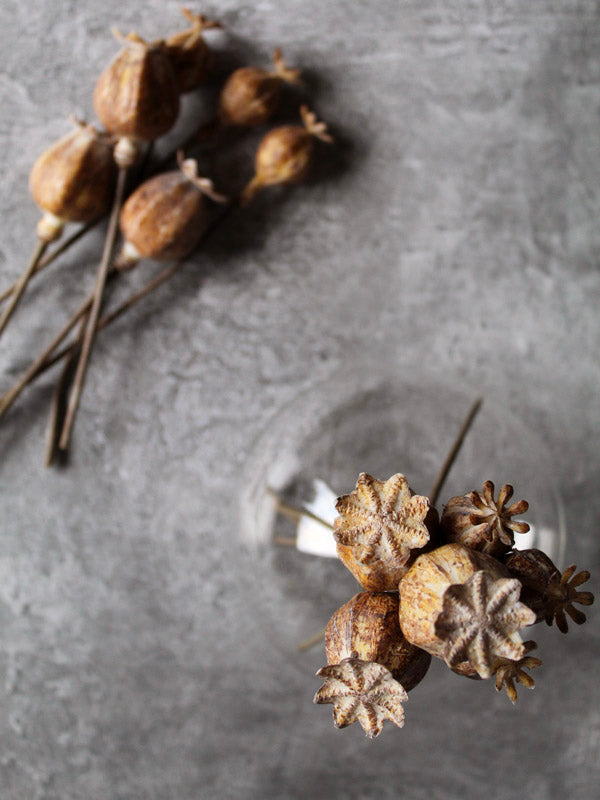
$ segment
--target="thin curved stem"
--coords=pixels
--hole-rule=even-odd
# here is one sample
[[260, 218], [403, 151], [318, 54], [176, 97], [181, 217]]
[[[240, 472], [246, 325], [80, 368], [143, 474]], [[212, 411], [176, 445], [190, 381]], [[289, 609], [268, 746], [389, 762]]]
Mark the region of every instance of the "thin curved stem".
[[444, 483], [453, 464], [459, 452], [463, 442], [483, 402], [483, 398], [480, 397], [473, 403], [441, 468], [429, 494], [430, 505], [434, 508]]

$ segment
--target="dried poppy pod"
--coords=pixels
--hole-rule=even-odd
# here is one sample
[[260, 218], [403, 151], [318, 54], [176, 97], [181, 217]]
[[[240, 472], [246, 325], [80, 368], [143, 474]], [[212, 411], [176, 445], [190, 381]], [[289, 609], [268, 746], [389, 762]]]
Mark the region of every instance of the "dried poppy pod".
[[218, 117], [220, 125], [249, 127], [263, 124], [271, 118], [278, 107], [282, 83], [299, 84], [301, 71], [288, 68], [278, 47], [273, 54], [274, 70], [269, 71], [258, 67], [245, 67], [235, 70], [228, 78], [220, 94]]
[[526, 512], [529, 506], [525, 499], [506, 506], [513, 494], [513, 487], [507, 483], [500, 489], [497, 500], [494, 500], [494, 483], [488, 480], [484, 483], [482, 492], [474, 491], [450, 499], [443, 509], [440, 524], [443, 539], [448, 542], [456, 542], [472, 549], [480, 551], [497, 558], [508, 552], [514, 544], [514, 532], [523, 533], [529, 531], [529, 524], [518, 521], [513, 521], [512, 517]]
[[97, 131], [93, 126], [75, 120], [75, 129], [53, 144], [40, 155], [34, 164], [29, 177], [29, 188], [34, 200], [44, 213], [37, 227], [37, 234], [42, 241], [50, 242], [59, 238], [66, 222], [88, 222], [103, 215], [110, 207], [116, 175], [116, 168], [113, 157], [113, 142], [109, 135]]
[[334, 523], [334, 533], [339, 558], [364, 588], [371, 591], [396, 591], [400, 580], [407, 570], [412, 555], [427, 545], [430, 539], [430, 532], [427, 526], [432, 519], [428, 498], [413, 494], [405, 477], [399, 473], [382, 482], [365, 473], [360, 473], [354, 492], [337, 499], [336, 508], [339, 514]]
[[398, 622], [398, 594], [374, 593], [359, 593], [336, 612], [329, 621], [325, 637], [328, 666], [319, 670], [317, 674], [326, 680], [315, 696], [314, 703], [333, 703], [334, 722], [337, 727], [345, 727], [358, 720], [369, 737], [377, 736], [381, 732], [385, 718], [400, 727], [405, 723], [402, 704], [407, 698], [407, 692], [420, 682], [429, 668], [431, 656], [423, 650], [408, 643], [402, 634]]
[[504, 562], [511, 575], [519, 579], [523, 585], [522, 599], [535, 612], [538, 621], [545, 620], [550, 627], [554, 621], [561, 632], [568, 633], [568, 624], [565, 614], [569, 615], [576, 624], [581, 625], [586, 621], [586, 615], [580, 610], [574, 607], [574, 603], [586, 606], [593, 604], [594, 596], [590, 591], [579, 591], [577, 587], [589, 580], [590, 574], [586, 569], [574, 575], [576, 569], [576, 565], [569, 566], [562, 574], [546, 554], [536, 549], [510, 552]]
[[179, 169], [167, 172], [150, 179], [141, 185], [128, 199], [121, 210], [120, 225], [125, 243], [115, 262], [115, 268], [122, 270], [132, 268], [142, 257], [158, 260], [171, 260], [183, 258], [195, 248], [205, 231], [211, 217], [206, 196], [217, 202], [225, 202], [226, 198], [216, 192], [211, 181], [198, 176], [196, 162], [191, 159], [183, 159], [182, 152], [178, 153]]
[[458, 544], [452, 543], [419, 556], [400, 582], [400, 625], [406, 639], [445, 661], [449, 667], [467, 675], [473, 668], [481, 678], [489, 678], [493, 674], [499, 659], [520, 660], [526, 654], [519, 632], [521, 628], [536, 622], [536, 613], [518, 600], [522, 586], [519, 580], [511, 578], [507, 568], [491, 557]]
[[124, 45], [122, 50], [101, 74], [96, 84], [93, 99], [95, 110], [100, 120], [111, 134], [120, 137], [115, 150], [115, 158], [120, 167], [128, 167], [136, 160], [140, 142], [153, 140], [166, 133], [173, 126], [179, 111], [179, 94], [175, 73], [163, 40], [148, 43], [133, 32], [124, 37], [115, 29], [114, 34]]
[[301, 181], [307, 176], [313, 159], [315, 137], [330, 144], [334, 139], [328, 134], [325, 123], [317, 121], [315, 114], [309, 111], [306, 106], [302, 106], [300, 111], [304, 126], [285, 125], [275, 128], [266, 134], [259, 145], [255, 158], [255, 175], [243, 191], [241, 199], [242, 204], [248, 203], [261, 188], [274, 185], [297, 183]]
[[181, 94], [194, 90], [205, 82], [212, 67], [212, 54], [203, 37], [204, 31], [210, 29], [219, 29], [223, 26], [218, 22], [211, 20], [200, 14], [195, 14], [186, 8], [182, 8], [181, 12], [190, 23], [190, 28], [172, 35], [165, 40], [166, 49], [174, 70], [179, 91]]

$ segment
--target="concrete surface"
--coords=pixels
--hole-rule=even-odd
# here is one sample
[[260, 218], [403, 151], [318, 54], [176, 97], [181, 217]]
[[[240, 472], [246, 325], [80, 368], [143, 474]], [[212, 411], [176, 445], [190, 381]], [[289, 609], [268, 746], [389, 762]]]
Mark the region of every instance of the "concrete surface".
[[[600, 780], [599, 612], [593, 607], [588, 624], [564, 637], [554, 629], [535, 630], [545, 662], [533, 693], [523, 691], [515, 709], [487, 684], [457, 679], [438, 663], [408, 701], [406, 726], [369, 743], [359, 729], [334, 730], [329, 709], [311, 705], [323, 654], [319, 648], [301, 657], [269, 628], [280, 628], [286, 603], [279, 604], [268, 560], [247, 558], [241, 551], [238, 514], [244, 474], [256, 460], [256, 443], [286, 405], [331, 380], [331, 411], [335, 411], [338, 368], [369, 361], [416, 386], [433, 374], [452, 388], [474, 387], [534, 434], [550, 455], [550, 464], [529, 452], [535, 475], [560, 485], [569, 532], [567, 560], [594, 571], [591, 588], [598, 592], [599, 344], [600, 6], [588, 0], [365, 2], [299, 0], [247, 3], [226, 0], [201, 7], [226, 23], [221, 71], [236, 58], [264, 64], [275, 45], [307, 73], [308, 97], [339, 140], [335, 151], [321, 150], [320, 168], [310, 185], [270, 193], [223, 228], [170, 284], [103, 335], [93, 357], [68, 469], [47, 471], [42, 466], [43, 438], [53, 382], [50, 374], [20, 399], [0, 429], [0, 795], [3, 800], [157, 800], [315, 798], [578, 798], [593, 797]], [[8, 0], [2, 3], [0, 96], [1, 286], [16, 278], [28, 257], [38, 214], [26, 191], [29, 168], [42, 148], [65, 131], [68, 113], [92, 114], [91, 93], [98, 72], [115, 52], [110, 26], [152, 37], [179, 28], [178, 2], [125, 3], [57, 0], [29, 5]], [[7, 388], [89, 288], [102, 241], [98, 230], [35, 283], [0, 344], [0, 390]], [[203, 165], [231, 191], [249, 176], [255, 133], [241, 146]], [[142, 282], [157, 266], [146, 263], [115, 292], [115, 299]], [[309, 402], [289, 418], [310, 435]]]

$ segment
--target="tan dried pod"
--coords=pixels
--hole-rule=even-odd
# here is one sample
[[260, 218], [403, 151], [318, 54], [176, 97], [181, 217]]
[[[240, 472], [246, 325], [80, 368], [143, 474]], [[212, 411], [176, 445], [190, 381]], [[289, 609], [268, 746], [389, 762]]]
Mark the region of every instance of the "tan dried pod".
[[213, 60], [212, 53], [203, 37], [204, 31], [210, 29], [219, 29], [223, 26], [218, 22], [208, 19], [201, 14], [195, 14], [186, 8], [182, 8], [181, 12], [190, 23], [190, 28], [172, 35], [165, 40], [166, 49], [174, 70], [178, 87], [180, 93], [186, 93], [195, 89], [205, 82], [211, 70]]
[[403, 702], [407, 699], [407, 692], [420, 682], [429, 668], [431, 656], [423, 650], [408, 643], [402, 634], [398, 621], [399, 600], [397, 593], [364, 593], [357, 595], [333, 614], [327, 626], [325, 639], [328, 664], [316, 673], [326, 680], [315, 696], [314, 702], [320, 704], [329, 703], [333, 705], [334, 722], [337, 727], [345, 727], [358, 720], [369, 737], [377, 736], [381, 731], [386, 718], [401, 728], [404, 722]]
[[507, 483], [500, 489], [497, 500], [494, 499], [495, 484], [489, 480], [484, 483], [482, 491], [472, 491], [464, 495], [451, 498], [443, 509], [440, 524], [442, 537], [447, 542], [456, 542], [472, 549], [480, 551], [497, 558], [508, 552], [514, 544], [514, 532], [523, 533], [529, 531], [529, 524], [519, 521], [514, 521], [511, 517], [527, 512], [528, 504], [524, 499], [506, 506], [513, 494], [513, 487]]
[[108, 67], [102, 72], [96, 84], [93, 99], [95, 110], [99, 118], [109, 132], [120, 138], [115, 149], [115, 158], [120, 167], [128, 167], [136, 160], [140, 142], [153, 140], [166, 133], [173, 126], [179, 111], [179, 93], [175, 73], [165, 45], [162, 40], [147, 42], [133, 32], [124, 37], [115, 29], [112, 33], [125, 45]]
[[336, 540], [338, 556], [364, 589], [372, 591], [396, 591], [400, 580], [407, 570], [412, 557], [429, 544], [430, 534], [428, 527], [435, 519], [435, 512], [431, 512], [428, 498], [413, 494], [405, 477], [400, 472], [385, 481], [380, 481], [365, 473], [360, 473], [354, 491], [337, 499], [336, 508], [339, 514], [334, 523], [334, 536]]
[[192, 251], [200, 240], [211, 218], [210, 209], [206, 202], [206, 196], [217, 202], [225, 202], [226, 198], [216, 192], [211, 181], [198, 176], [196, 162], [192, 159], [184, 159], [181, 151], [178, 155], [180, 168], [151, 178], [141, 185], [128, 199], [123, 206], [120, 217], [120, 226], [125, 242], [115, 261], [115, 268], [122, 270], [132, 268], [141, 258], [149, 258], [161, 261], [180, 259]]
[[255, 158], [255, 175], [243, 191], [241, 198], [242, 204], [248, 203], [262, 187], [301, 182], [308, 174], [313, 159], [315, 138], [328, 143], [334, 142], [328, 133], [325, 123], [317, 121], [315, 114], [309, 111], [306, 106], [302, 106], [300, 111], [304, 126], [286, 125], [275, 128], [266, 134], [259, 145]]
[[44, 213], [37, 227], [38, 238], [47, 242], [55, 240], [61, 235], [65, 222], [88, 222], [103, 215], [110, 207], [115, 184], [116, 168], [113, 157], [113, 143], [111, 137], [82, 122], [74, 120], [75, 128], [44, 151], [35, 162], [30, 173], [29, 186], [33, 199]]
[[245, 67], [235, 70], [229, 77], [220, 93], [218, 117], [220, 125], [248, 127], [263, 124], [273, 116], [277, 108], [283, 83], [298, 84], [300, 80], [300, 71], [288, 68], [284, 62], [280, 48], [273, 53], [274, 69], [269, 71], [258, 67]]
[[579, 591], [578, 587], [589, 580], [590, 574], [586, 569], [574, 575], [577, 566], [571, 565], [562, 574], [546, 554], [536, 549], [510, 552], [504, 562], [511, 575], [519, 579], [523, 585], [522, 599], [535, 612], [538, 621], [545, 620], [550, 627], [554, 621], [562, 633], [568, 633], [567, 614], [578, 626], [586, 622], [586, 615], [580, 610], [574, 607], [574, 603], [586, 606], [593, 604], [594, 596], [590, 591]]
[[522, 587], [519, 580], [511, 578], [507, 568], [491, 557], [453, 542], [419, 556], [400, 582], [400, 625], [406, 639], [445, 661], [449, 667], [467, 675], [473, 668], [482, 679], [493, 675], [498, 660], [502, 658], [517, 661], [525, 656], [525, 648], [519, 634], [520, 629], [536, 622], [536, 613], [518, 600]]

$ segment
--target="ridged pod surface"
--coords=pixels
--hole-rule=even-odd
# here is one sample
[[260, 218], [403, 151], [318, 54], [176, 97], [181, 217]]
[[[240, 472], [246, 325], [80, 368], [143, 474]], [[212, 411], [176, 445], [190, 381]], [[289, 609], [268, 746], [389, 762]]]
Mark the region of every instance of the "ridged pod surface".
[[407, 692], [420, 682], [426, 673], [431, 661], [431, 655], [408, 642], [401, 631], [399, 623], [399, 599], [397, 594], [363, 592], [356, 595], [347, 603], [334, 613], [327, 626], [325, 639], [327, 660], [329, 664], [336, 664], [347, 658], [352, 657], [379, 663], [388, 668], [395, 679], [401, 682]]
[[364, 589], [371, 591], [397, 591], [400, 580], [407, 570], [413, 555], [421, 551], [430, 541], [429, 524], [435, 524], [437, 519], [436, 512], [431, 512], [428, 498], [413, 494], [405, 477], [400, 472], [381, 482], [366, 473], [360, 473], [355, 489], [350, 493], [337, 499], [336, 508], [339, 514], [334, 523], [334, 536], [336, 540], [338, 556]]
[[499, 657], [517, 660], [523, 657], [525, 651], [518, 631], [524, 626], [534, 624], [536, 617], [534, 612], [518, 600], [522, 584], [510, 576], [507, 568], [491, 557], [457, 544], [449, 544], [418, 557], [400, 583], [400, 625], [406, 639], [442, 659], [453, 669], [468, 674], [472, 666], [481, 678], [489, 678]]
[[544, 619], [549, 626], [554, 622], [562, 633], [568, 633], [567, 615], [577, 624], [583, 624], [586, 620], [586, 615], [574, 606], [574, 603], [585, 606], [593, 605], [594, 595], [588, 591], [580, 591], [578, 587], [589, 580], [590, 574], [586, 569], [576, 574], [576, 565], [571, 565], [562, 574], [546, 554], [536, 548], [522, 551], [513, 551], [506, 556], [505, 563], [512, 576], [518, 578], [523, 585], [522, 599], [535, 613], [538, 621]]
[[325, 680], [313, 699], [316, 704], [332, 704], [335, 726], [343, 728], [358, 720], [369, 738], [379, 735], [386, 719], [401, 728], [404, 723], [403, 703], [407, 698], [407, 691], [417, 685], [427, 672], [431, 661], [431, 655], [407, 642], [398, 625], [398, 594], [384, 594], [361, 593], [353, 598], [333, 615], [327, 627], [326, 642], [328, 664], [316, 673]]
[[452, 497], [444, 507], [440, 523], [441, 532], [445, 542], [455, 542], [498, 558], [508, 552], [514, 544], [514, 533], [526, 533], [530, 526], [524, 522], [513, 520], [513, 516], [522, 514], [528, 510], [528, 503], [523, 500], [507, 505], [513, 493], [513, 487], [509, 484], [503, 485], [499, 491], [498, 498], [494, 499], [494, 485], [492, 481], [485, 481], [482, 491], [472, 491], [464, 495]]

